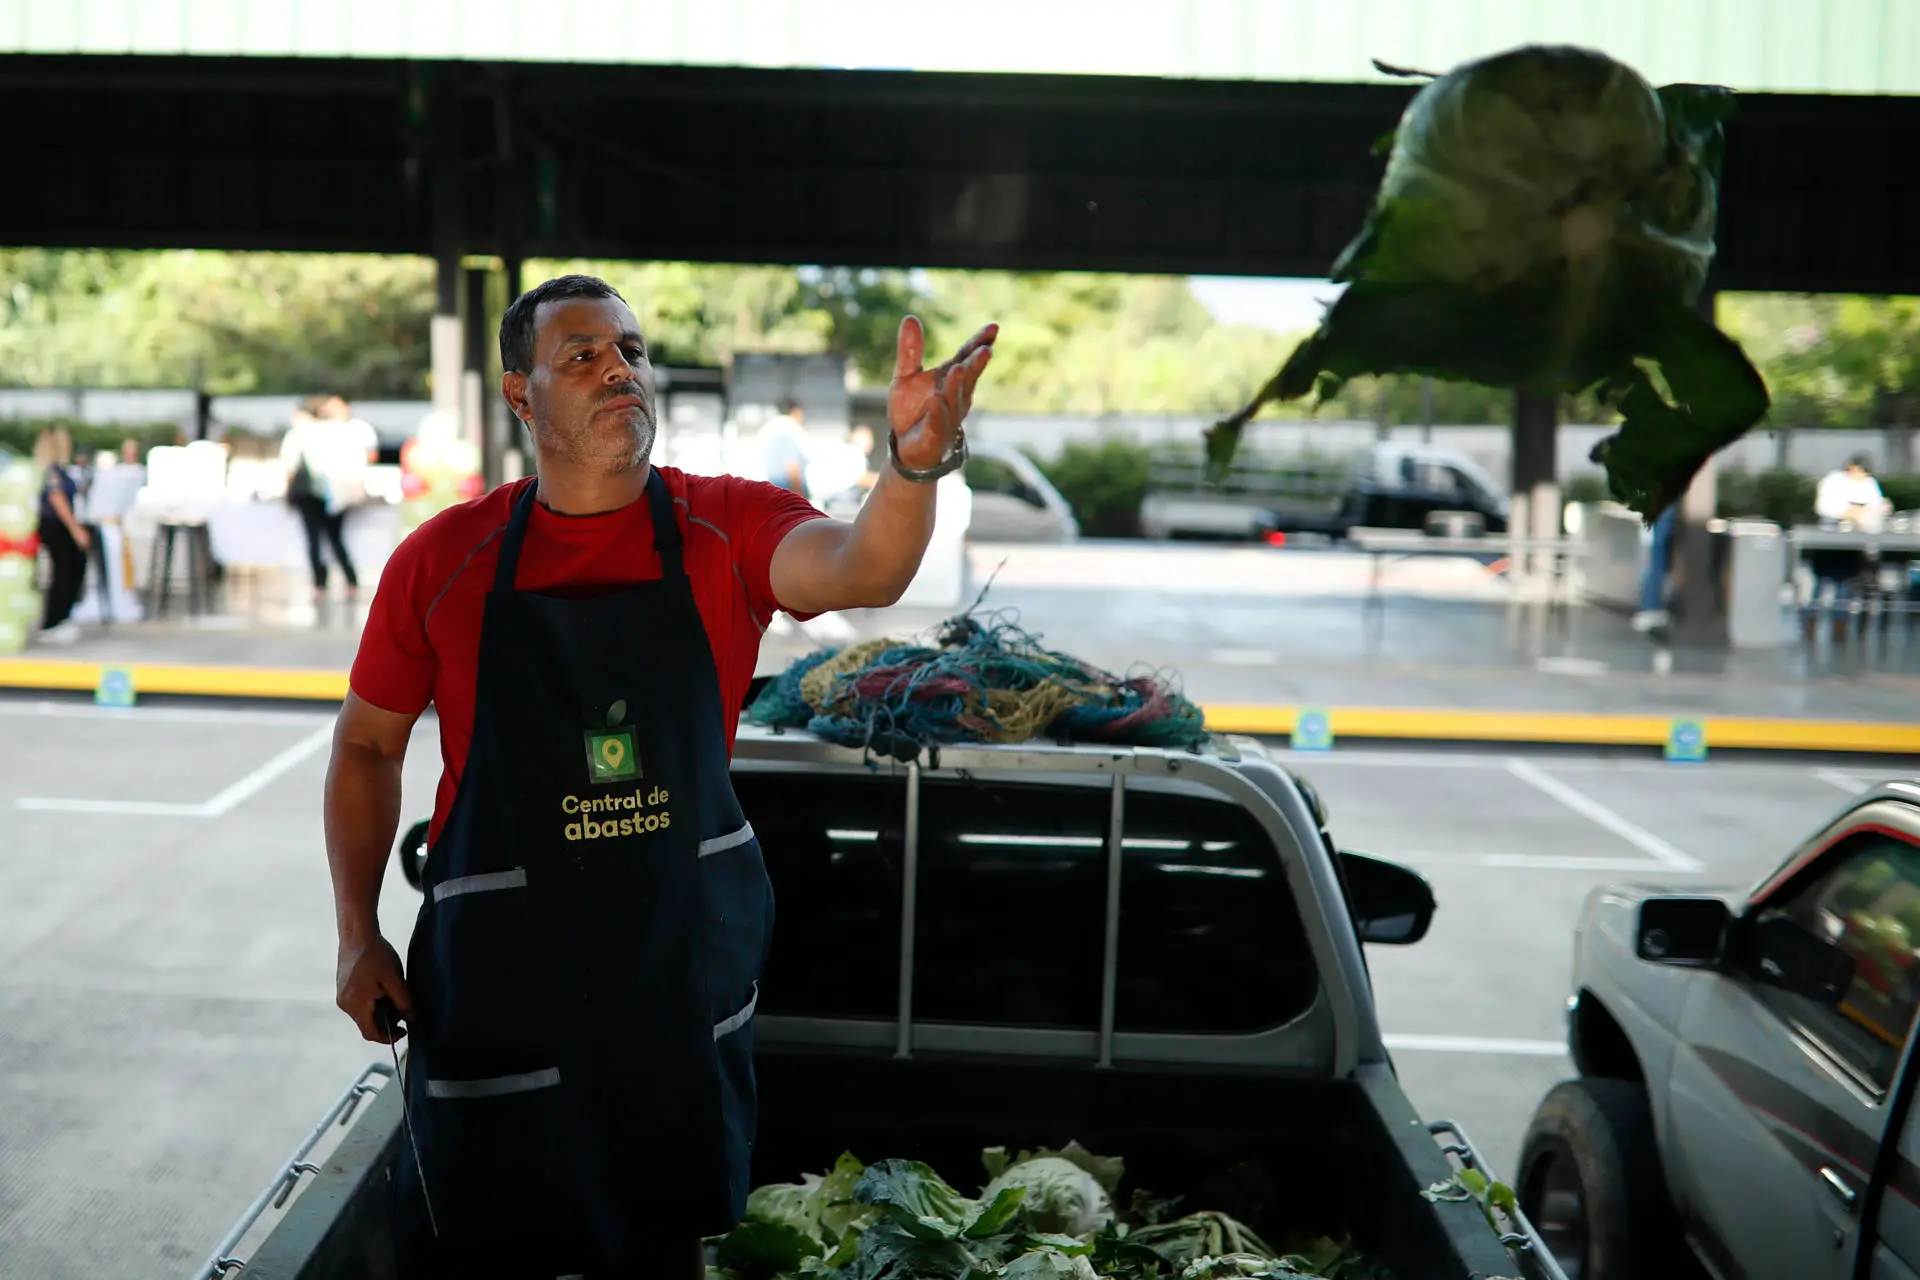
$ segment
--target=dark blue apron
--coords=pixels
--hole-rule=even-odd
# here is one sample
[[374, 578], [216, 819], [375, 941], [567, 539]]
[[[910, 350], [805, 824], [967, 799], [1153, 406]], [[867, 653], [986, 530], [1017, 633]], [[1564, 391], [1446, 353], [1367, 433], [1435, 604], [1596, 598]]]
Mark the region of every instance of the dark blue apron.
[[656, 1251], [661, 1240], [729, 1231], [743, 1213], [757, 1112], [752, 1018], [773, 924], [773, 895], [757, 842], [732, 791], [717, 671], [683, 563], [681, 533], [665, 483], [653, 472], [646, 484], [662, 578], [589, 598], [559, 598], [515, 590], [514, 579], [535, 498], [531, 481], [513, 506], [483, 618], [472, 744], [450, 817], [424, 864], [424, 900], [410, 946], [408, 977], [415, 1004], [406, 1082], [439, 1236], [436, 1241], [421, 1200], [419, 1167], [404, 1146], [396, 1182], [396, 1245], [403, 1276], [623, 1274]]

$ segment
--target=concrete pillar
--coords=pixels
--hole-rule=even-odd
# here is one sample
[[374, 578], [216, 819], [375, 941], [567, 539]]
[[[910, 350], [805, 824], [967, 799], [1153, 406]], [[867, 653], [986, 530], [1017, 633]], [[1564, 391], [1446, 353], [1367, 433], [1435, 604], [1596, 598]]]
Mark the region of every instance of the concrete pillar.
[[[527, 459], [531, 453], [531, 445], [524, 426], [508, 409], [495, 390], [494, 401], [500, 425], [500, 483], [513, 483], [527, 473]], [[510, 306], [522, 293], [523, 258], [510, 248], [503, 261], [505, 306]]]
[[[1720, 460], [1716, 454], [1701, 468], [1679, 504], [1680, 510], [1675, 526], [1674, 563], [1680, 578], [1673, 596], [1672, 643], [1677, 646], [1723, 648], [1729, 643], [1724, 599], [1719, 588], [1716, 560], [1709, 524], [1717, 518], [1717, 474]], [[1715, 316], [1715, 290], [1704, 290], [1695, 308], [1710, 320]]]
[[486, 337], [489, 327], [488, 285], [490, 272], [484, 268], [468, 266], [463, 271], [464, 280], [462, 324], [461, 417], [463, 432], [479, 446], [483, 485], [490, 490], [498, 484], [498, 458], [497, 433], [489, 422], [484, 385], [487, 367]]
[[[1558, 537], [1561, 524], [1561, 498], [1556, 476], [1557, 457], [1558, 399], [1524, 392], [1516, 392], [1511, 457], [1512, 512], [1509, 531], [1513, 536], [1537, 539]], [[1533, 580], [1548, 567], [1533, 556], [1515, 558], [1513, 568], [1522, 581]]]
[[433, 410], [466, 432], [469, 427], [462, 412], [461, 375], [462, 353], [459, 290], [460, 260], [465, 248], [465, 224], [460, 69], [456, 63], [432, 66], [427, 84], [431, 217], [434, 256], [437, 264], [437, 291], [435, 312], [430, 329]]
[[436, 306], [430, 329], [430, 350], [433, 410], [450, 422], [462, 423], [460, 384], [462, 331], [459, 313], [459, 257], [457, 252], [438, 256]]

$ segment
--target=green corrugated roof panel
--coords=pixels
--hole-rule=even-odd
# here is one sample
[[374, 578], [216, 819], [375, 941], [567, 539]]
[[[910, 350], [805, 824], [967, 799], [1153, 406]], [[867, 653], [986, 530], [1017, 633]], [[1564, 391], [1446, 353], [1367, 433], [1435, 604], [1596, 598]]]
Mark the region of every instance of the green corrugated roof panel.
[[1920, 0], [973, 0], [964, 7], [909, 5], [897, 0], [494, 0], [0, 0], [0, 52], [296, 56], [810, 67], [881, 67], [933, 71], [1082, 73], [1323, 82], [1376, 82], [1370, 59], [1438, 69], [1518, 44], [1545, 41], [1590, 44], [1630, 63], [1655, 81], [1719, 82], [1746, 91], [1920, 94]]

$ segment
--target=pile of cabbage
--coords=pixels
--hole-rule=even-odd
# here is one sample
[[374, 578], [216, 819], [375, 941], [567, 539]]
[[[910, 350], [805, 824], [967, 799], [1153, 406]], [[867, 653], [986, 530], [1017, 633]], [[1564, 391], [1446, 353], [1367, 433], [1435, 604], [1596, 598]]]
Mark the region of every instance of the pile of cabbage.
[[1721, 87], [1678, 84], [1655, 89], [1633, 69], [1591, 49], [1530, 45], [1462, 66], [1427, 83], [1406, 108], [1393, 135], [1389, 160], [1364, 228], [1334, 263], [1329, 279], [1349, 286], [1252, 403], [1208, 432], [1210, 471], [1225, 476], [1244, 425], [1267, 403], [1329, 393], [1360, 375], [1415, 374], [1529, 391], [1545, 397], [1591, 390], [1622, 417], [1619, 430], [1594, 448], [1614, 497], [1652, 521], [1681, 495], [1707, 459], [1760, 421], [1770, 405], [1766, 386], [1739, 346], [1696, 309], [1715, 249], [1719, 175], [1732, 94]]
[[765, 1186], [752, 1191], [741, 1226], [710, 1243], [709, 1280], [1092, 1280], [1105, 1276], [1133, 1280], [1224, 1280], [1229, 1277], [1314, 1280], [1393, 1280], [1389, 1272], [1345, 1243], [1319, 1237], [1280, 1252], [1228, 1215], [1205, 1211], [1172, 1218], [1166, 1204], [1139, 1197], [1129, 1211], [1116, 1211], [1115, 1192], [1124, 1171], [1123, 1160], [1099, 1156], [1072, 1142], [1065, 1150], [1022, 1151], [1017, 1157], [998, 1147], [982, 1153], [987, 1182], [977, 1199], [963, 1195], [925, 1164], [896, 1158], [868, 1165], [844, 1153], [831, 1171], [795, 1183]]

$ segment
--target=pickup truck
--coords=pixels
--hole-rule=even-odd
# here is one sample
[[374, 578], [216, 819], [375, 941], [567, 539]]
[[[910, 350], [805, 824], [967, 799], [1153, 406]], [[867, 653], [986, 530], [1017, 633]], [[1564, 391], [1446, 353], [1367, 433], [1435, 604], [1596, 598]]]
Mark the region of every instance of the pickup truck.
[[1275, 533], [1316, 533], [1339, 538], [1355, 527], [1422, 529], [1436, 512], [1464, 513], [1485, 532], [1505, 533], [1511, 506], [1499, 483], [1473, 460], [1452, 450], [1421, 444], [1381, 441], [1357, 450], [1350, 457], [1312, 462], [1243, 451], [1219, 485], [1205, 482], [1203, 457], [1197, 448], [1162, 449], [1151, 458], [1140, 518], [1143, 535], [1159, 540], [1177, 536], [1259, 540]]
[[[1071, 1141], [1126, 1159], [1123, 1188], [1204, 1197], [1203, 1185], [1250, 1161], [1265, 1170], [1264, 1203], [1191, 1203], [1235, 1214], [1271, 1240], [1298, 1229], [1346, 1236], [1405, 1280], [1559, 1279], [1524, 1219], [1466, 1199], [1424, 1194], [1481, 1162], [1457, 1127], [1422, 1120], [1398, 1085], [1377, 1024], [1362, 943], [1412, 944], [1426, 932], [1435, 904], [1426, 882], [1404, 867], [1335, 849], [1317, 794], [1250, 739], [1216, 737], [1197, 750], [1039, 744], [947, 747], [907, 761], [871, 758], [800, 733], [741, 728], [733, 766], [736, 790], [768, 854], [780, 915], [755, 1027], [760, 1106], [755, 1185], [829, 1168], [844, 1149], [868, 1161], [905, 1156], [964, 1179], [990, 1145], [1063, 1147]], [[387, 1175], [405, 1140], [401, 1099], [384, 1058], [355, 1082], [197, 1274], [264, 1280], [386, 1280], [392, 1273]], [[243, 1262], [237, 1251], [267, 1207], [300, 1191]], [[416, 880], [423, 838], [418, 827], [401, 842], [402, 867]], [[345, 1130], [329, 1153], [313, 1154], [330, 1131]]]
[[1920, 1271], [1920, 1127], [1911, 1108], [1920, 1068], [1913, 1051], [1920, 982], [1920, 782], [1896, 780], [1862, 793], [1746, 891], [1664, 893], [1649, 887], [1599, 887], [1586, 899], [1576, 936], [1574, 993], [1569, 1002], [1569, 1047], [1579, 1078], [1558, 1084], [1540, 1104], [1525, 1140], [1515, 1190], [1567, 1275], [1586, 1280], [1713, 1275], [1722, 1280], [1912, 1280]]

